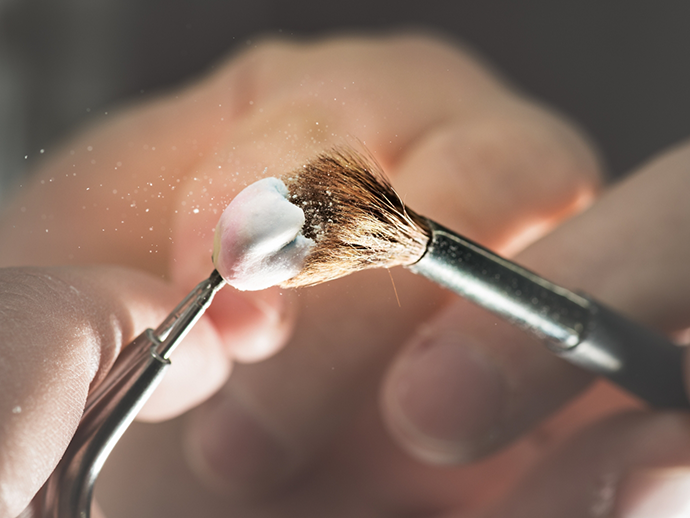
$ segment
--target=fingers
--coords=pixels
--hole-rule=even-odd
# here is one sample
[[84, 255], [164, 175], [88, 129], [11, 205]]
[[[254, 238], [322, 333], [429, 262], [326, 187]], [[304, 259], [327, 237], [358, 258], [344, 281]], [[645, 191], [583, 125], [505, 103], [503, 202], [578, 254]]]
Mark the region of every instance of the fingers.
[[[481, 226], [478, 215], [463, 225], [480, 227], [472, 234], [494, 236], [497, 226], [492, 223], [519, 205], [526, 215], [515, 224], [519, 230], [561, 218], [591, 196], [597, 182], [597, 163], [581, 138], [565, 124], [515, 96], [469, 56], [440, 41], [410, 36], [382, 38], [335, 38], [308, 45], [270, 42], [243, 56], [213, 80], [232, 90], [243, 89], [248, 107], [216, 145], [195, 167], [195, 174], [176, 189], [180, 209], [174, 218], [173, 273], [176, 279], [197, 278], [206, 265], [212, 246], [213, 229], [222, 210], [240, 188], [262, 176], [281, 175], [299, 167], [317, 152], [355, 139], [363, 143], [391, 175], [402, 196], [415, 208], [445, 207], [452, 221], [466, 221], [468, 214], [491, 213], [480, 201], [489, 201], [497, 216]], [[494, 240], [507, 243], [516, 233], [503, 222], [504, 232]], [[526, 209], [534, 199], [545, 200], [532, 209]], [[539, 166], [549, 169], [549, 175], [541, 175]]]
[[[48, 160], [28, 185], [21, 186], [0, 219], [0, 266], [104, 263], [128, 266], [168, 278], [177, 259], [171, 254], [171, 246], [177, 239], [171, 225], [176, 212], [194, 219], [196, 210], [182, 196], [177, 200], [183, 181], [196, 181], [196, 165], [213, 152], [218, 140], [246, 104], [241, 91], [229, 90], [217, 81], [210, 80], [119, 113], [106, 116], [61, 150], [45, 153]], [[230, 346], [238, 348], [238, 356], [244, 359], [257, 359], [270, 354], [282, 344], [289, 329], [280, 297], [263, 295], [245, 296], [227, 290], [219, 298], [211, 315], [216, 315], [217, 327]], [[193, 252], [194, 274], [176, 280], [181, 289], [188, 290], [210, 274], [213, 267], [207, 247], [200, 247]]]
[[47, 161], [31, 182], [19, 188], [12, 203], [4, 212], [0, 232], [4, 242], [14, 243], [12, 247], [2, 247], [2, 264], [115, 263], [147, 270], [156, 274], [165, 274], [168, 268], [171, 218], [176, 208], [171, 198], [181, 179], [187, 175], [215, 138], [219, 130], [206, 119], [210, 101], [203, 90], [193, 89], [113, 115], [103, 116], [98, 125], [90, 128], [63, 148], [46, 154]]
[[614, 417], [592, 427], [564, 445], [537, 466], [513, 492], [490, 512], [482, 514], [483, 518], [497, 517], [506, 518], [538, 518], [556, 516], [579, 518], [587, 516], [602, 516], [620, 518], [661, 518], [683, 516], [687, 511], [687, 490], [690, 480], [688, 465], [690, 461], [690, 423], [686, 415], [674, 414], [650, 414], [634, 413]]
[[[105, 261], [135, 266], [172, 279], [177, 285], [189, 288], [209, 273], [213, 229], [224, 205], [246, 184], [262, 176], [281, 174], [298, 166], [315, 152], [350, 139], [360, 139], [393, 175], [393, 180], [413, 207], [469, 232], [473, 238], [507, 249], [517, 249], [513, 235], [537, 234], [575, 209], [595, 190], [595, 162], [578, 136], [528, 102], [515, 96], [467, 54], [446, 43], [419, 37], [334, 39], [307, 45], [271, 43], [241, 57], [210, 78], [90, 132], [53, 161], [19, 197], [0, 223], [0, 240], [11, 245], [0, 250], [0, 264]], [[254, 369], [240, 369], [203, 418], [215, 425], [245, 420], [248, 424], [204, 439], [199, 431], [190, 433], [190, 442], [208, 471], [250, 492], [297, 473], [365, 399], [374, 397], [383, 370], [396, 349], [446, 300], [447, 293], [407, 273], [395, 273], [395, 287], [386, 272], [372, 272], [288, 297], [276, 291], [256, 296], [225, 291], [208, 313], [231, 358], [253, 361], [277, 352], [291, 329], [291, 315], [299, 314], [290, 350]], [[290, 461], [278, 470], [275, 460], [249, 459], [243, 466], [232, 462], [250, 439], [265, 443], [252, 451], [270, 451], [271, 440], [286, 451]], [[461, 206], [453, 194], [458, 184], [467, 193]], [[542, 159], [553, 174], [533, 174]], [[514, 186], [503, 190], [498, 204], [493, 186]], [[492, 207], [495, 219], [485, 219], [486, 207]], [[463, 187], [463, 176], [480, 188]], [[507, 141], [513, 143], [510, 152], [500, 150]], [[455, 143], [466, 146], [456, 154]]]
[[690, 184], [688, 165], [690, 161], [690, 145], [685, 143], [657, 158], [609, 192], [590, 210], [562, 226], [559, 230], [526, 251], [520, 258], [529, 264], [537, 264], [544, 272], [567, 286], [579, 288], [596, 295], [600, 300], [647, 324], [667, 332], [679, 331], [689, 326], [687, 309], [690, 296], [687, 288], [690, 284], [690, 273], [685, 266], [690, 255], [690, 244], [683, 236], [690, 219], [690, 213], [685, 202], [685, 194]]
[[464, 301], [457, 301], [425, 325], [407, 347], [398, 355], [386, 378], [382, 396], [382, 409], [391, 432], [408, 451], [427, 462], [446, 464], [473, 461], [505, 444], [580, 391], [590, 379], [588, 375], [542, 350], [539, 342], [515, 330], [509, 325]]
[[527, 105], [516, 97], [499, 111], [493, 105], [490, 112], [444, 124], [430, 132], [419, 142], [411, 146], [397, 166], [395, 173], [396, 186], [403, 198], [415, 210], [500, 253], [512, 255], [574, 213], [579, 212], [591, 202], [598, 186], [598, 168], [594, 156], [582, 138], [563, 121], [544, 111]]
[[[6, 452], [0, 459], [0, 516], [14, 516], [23, 509], [51, 472], [64, 452], [81, 418], [89, 388], [102, 379], [122, 347], [151, 322], [159, 321], [165, 314], [176, 291], [145, 275], [115, 268], [85, 270], [53, 269], [0, 269], [0, 379], [2, 383], [0, 394], [0, 451]], [[179, 396], [176, 400], [159, 401], [158, 407], [148, 411], [151, 417], [180, 413], [208, 396], [225, 380], [228, 368], [217, 336], [208, 322], [202, 322], [182, 346], [173, 363], [179, 365], [166, 381]], [[195, 373], [193, 384], [184, 371]]]
[[[412, 37], [335, 39], [308, 45], [269, 42], [242, 56], [214, 80], [232, 90], [243, 89], [246, 96], [245, 110], [214, 150], [197, 165], [194, 177], [188, 177], [177, 191], [178, 205], [186, 207], [176, 217], [173, 272], [176, 278], [184, 279], [199, 276], [200, 264], [205, 265], [212, 246], [213, 229], [222, 210], [237, 192], [248, 183], [264, 176], [279, 176], [299, 167], [317, 152], [353, 139], [359, 140], [386, 165], [393, 163], [407, 145], [435, 125], [458, 113], [473, 113], [481, 110], [486, 92], [502, 91], [502, 87], [468, 59], [438, 42]], [[469, 97], [477, 102], [463, 104], [456, 101], [461, 96]], [[400, 80], [407, 70], [415, 70], [415, 74]], [[423, 78], [430, 76], [439, 79], [434, 84]]]
[[[114, 116], [104, 115], [101, 122], [59, 152], [55, 152], [31, 185], [22, 188], [0, 222], [0, 240], [9, 245], [0, 250], [0, 265], [113, 262], [169, 277], [188, 290], [209, 273], [213, 229], [223, 208], [240, 188], [261, 176], [282, 174], [296, 167], [315, 152], [353, 138], [363, 142], [393, 174], [405, 162], [408, 148], [415, 147], [417, 159], [427, 162], [430, 178], [407, 180], [400, 174], [403, 194], [419, 192], [422, 209], [447, 178], [432, 165], [444, 162], [425, 142], [442, 127], [463, 126], [473, 142], [485, 140], [475, 155], [492, 156], [503, 141], [490, 137], [502, 125], [507, 128], [502, 135], [545, 134], [532, 137], [527, 155], [549, 157], [551, 135], [567, 134], [560, 123], [550, 123], [548, 130], [539, 130], [540, 118], [550, 118], [515, 98], [502, 84], [468, 55], [441, 41], [417, 36], [397, 36], [385, 38], [335, 38], [310, 45], [271, 41], [235, 59], [215, 74], [187, 88]], [[229, 354], [250, 362], [267, 356], [281, 348], [290, 325], [284, 297], [225, 293], [210, 314], [220, 332], [228, 338]], [[583, 184], [593, 185], [591, 156], [585, 167], [556, 165], [553, 182], [542, 176], [539, 185], [563, 184], [563, 171], [590, 177], [567, 195], [552, 196], [552, 207], [516, 219], [519, 227], [542, 228], [532, 220], [554, 218], [566, 211], [560, 204], [572, 205], [583, 196]], [[475, 178], [490, 177], [502, 169], [489, 161]], [[485, 234], [486, 243], [499, 226], [486, 225], [471, 234]], [[462, 212], [452, 220], [467, 220], [466, 227], [479, 225], [480, 217], [474, 217], [471, 225]], [[507, 229], [494, 240], [506, 245], [512, 238]], [[511, 209], [510, 195], [504, 195], [496, 205]], [[469, 127], [484, 128], [477, 139]], [[455, 175], [471, 177], [469, 166]], [[507, 171], [511, 179], [521, 166]]]
[[[255, 102], [265, 110], [237, 124], [236, 148], [230, 155], [233, 169], [244, 163], [256, 164], [256, 174], [270, 175], [300, 161], [301, 151], [324, 145], [350, 132], [365, 135], [365, 143], [392, 171], [393, 180], [411, 207], [473, 228], [473, 238], [508, 246], [513, 234], [539, 220], [553, 221], [570, 212], [596, 189], [595, 163], [585, 145], [559, 122], [511, 95], [472, 60], [455, 49], [417, 40], [393, 39], [359, 44], [358, 40], [327, 42], [328, 54], [306, 47], [265, 55], [264, 73], [269, 75], [275, 62], [285, 96], [296, 96], [298, 106]], [[187, 442], [197, 470], [228, 492], [245, 495], [268, 490], [303, 469], [341, 426], [351, 418], [365, 399], [375, 397], [382, 372], [399, 345], [406, 342], [417, 326], [446, 303], [446, 292], [406, 272], [393, 271], [394, 287], [387, 272], [368, 272], [327, 285], [298, 292], [293, 300], [299, 317], [289, 346], [275, 357], [257, 366], [237, 368], [229, 384], [195, 415]], [[210, 237], [210, 230], [198, 231], [194, 220], [179, 218], [178, 234], [202, 246]], [[484, 184], [466, 208], [444, 192], [455, 193], [466, 177], [469, 184]], [[190, 256], [195, 247], [180, 248], [179, 275], [194, 264]], [[491, 186], [504, 186], [509, 181], [515, 188], [501, 190], [501, 204], [493, 204]], [[544, 160], [554, 169], [550, 176], [533, 173]], [[501, 213], [484, 224], [483, 220], [487, 204]], [[204, 171], [217, 184], [216, 174], [210, 164]], [[501, 149], [509, 141], [515, 153]], [[511, 154], [520, 154], [521, 160], [511, 160]], [[207, 206], [212, 200], [208, 196], [200, 206]]]
[[[417, 455], [431, 461], [445, 463], [471, 460], [495, 450], [525, 431], [584, 387], [590, 377], [553, 356], [537, 341], [501, 322], [485, 312], [458, 300], [424, 328], [397, 359], [385, 383], [383, 406], [390, 428], [406, 447]], [[690, 246], [678, 233], [690, 224], [690, 213], [684, 200], [690, 186], [687, 166], [690, 162], [690, 147], [684, 146], [663, 157], [608, 192], [589, 210], [569, 221], [518, 255], [518, 262], [554, 281], [567, 287], [586, 291], [630, 317], [670, 334], [690, 326], [690, 278], [686, 266], [690, 260]]]
[[[258, 364], [247, 366], [237, 365], [227, 385], [216, 396], [193, 415], [186, 443], [195, 468], [203, 479], [223, 488], [223, 493], [245, 498], [272, 490], [305, 468], [313, 458], [354, 415], [363, 401], [375, 397], [381, 373], [394, 350], [413, 330], [418, 318], [428, 317], [442, 302], [442, 295], [422, 280], [411, 275], [394, 274], [395, 284], [400, 296], [401, 307], [397, 306], [394, 288], [386, 272], [370, 271], [334, 282], [336, 290], [327, 285], [301, 291], [295, 299], [299, 310], [294, 334], [287, 347], [274, 357]], [[416, 300], [425, 300], [424, 306], [414, 304]]]

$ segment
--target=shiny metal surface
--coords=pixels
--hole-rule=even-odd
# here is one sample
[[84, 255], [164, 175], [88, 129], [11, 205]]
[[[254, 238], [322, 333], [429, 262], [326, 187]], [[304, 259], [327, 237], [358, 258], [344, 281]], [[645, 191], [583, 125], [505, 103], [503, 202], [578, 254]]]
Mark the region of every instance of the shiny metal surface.
[[685, 351], [662, 335], [632, 321], [590, 298], [579, 295], [556, 285], [429, 220], [432, 237], [425, 255], [409, 268], [483, 307], [544, 341], [551, 351], [570, 362], [596, 374], [602, 375], [655, 407], [689, 409], [690, 403], [685, 388], [683, 367]]
[[46, 518], [90, 518], [94, 484], [110, 452], [159, 383], [170, 364], [169, 356], [209, 306], [215, 294], [226, 283], [215, 270], [208, 279], [202, 282], [177, 306], [156, 330], [148, 329], [125, 348], [106, 378], [89, 397], [80, 425], [59, 465], [41, 490], [35, 501], [31, 516]]
[[432, 236], [425, 255], [409, 269], [428, 278], [487, 309], [505, 319], [547, 341], [552, 348], [566, 350], [580, 343], [586, 330], [590, 312], [590, 304], [587, 299], [554, 284], [429, 220]]

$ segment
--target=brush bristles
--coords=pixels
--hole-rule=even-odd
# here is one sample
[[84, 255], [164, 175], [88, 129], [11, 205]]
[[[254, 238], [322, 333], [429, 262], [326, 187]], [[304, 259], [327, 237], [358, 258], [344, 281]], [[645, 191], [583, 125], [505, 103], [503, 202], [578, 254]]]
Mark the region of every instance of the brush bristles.
[[406, 207], [376, 163], [349, 149], [336, 149], [320, 155], [299, 169], [283, 178], [289, 192], [289, 200], [305, 212], [305, 224], [302, 231], [305, 236], [315, 241], [315, 246], [306, 259], [302, 271], [296, 276], [281, 284], [282, 288], [313, 285], [365, 269], [414, 264], [425, 252], [430, 236], [430, 231], [424, 219]]

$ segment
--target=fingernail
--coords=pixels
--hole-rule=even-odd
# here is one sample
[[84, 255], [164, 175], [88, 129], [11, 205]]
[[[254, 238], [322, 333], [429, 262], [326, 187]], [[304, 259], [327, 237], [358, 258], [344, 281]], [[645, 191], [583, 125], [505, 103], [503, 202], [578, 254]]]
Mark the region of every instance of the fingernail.
[[619, 489], [618, 493], [615, 516], [619, 518], [675, 518], [690, 517], [690, 468], [676, 468], [674, 469], [655, 469], [636, 472], [624, 479]]
[[410, 451], [423, 459], [433, 463], [455, 463], [473, 460], [482, 454], [495, 438], [502, 419], [506, 393], [504, 381], [499, 370], [490, 357], [469, 338], [452, 332], [423, 338], [413, 345], [392, 371], [386, 392], [388, 418], [394, 430]]
[[284, 473], [288, 471], [290, 456], [287, 450], [248, 407], [242, 403], [229, 391], [225, 389], [202, 407], [194, 417], [188, 439], [190, 446], [193, 468], [207, 482], [226, 493], [230, 493], [236, 496], [251, 496], [274, 486]]

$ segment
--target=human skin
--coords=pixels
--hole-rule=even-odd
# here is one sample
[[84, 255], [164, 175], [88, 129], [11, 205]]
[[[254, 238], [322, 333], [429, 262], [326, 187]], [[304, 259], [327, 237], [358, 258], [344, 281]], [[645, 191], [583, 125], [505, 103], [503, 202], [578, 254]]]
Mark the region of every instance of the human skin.
[[[602, 422], [578, 439], [569, 439], [576, 430], [632, 402], [606, 388], [544, 424], [539, 423], [582, 391], [592, 378], [555, 358], [527, 338], [406, 271], [391, 271], [400, 300], [398, 306], [388, 272], [367, 272], [300, 292], [222, 290], [204, 322], [211, 341], [187, 340], [173, 359], [173, 369], [141, 416], [149, 420], [167, 419], [190, 409], [218, 389], [234, 362], [251, 362], [278, 355], [252, 366], [239, 366], [217, 395], [187, 415], [158, 425], [135, 425], [109, 462], [99, 484], [99, 498], [109, 515], [188, 516], [409, 516], [414, 514], [476, 516], [502, 504], [516, 513], [545, 501], [536, 481], [540, 476], [600, 483], [595, 464], [572, 452], [619, 442], [610, 462], [624, 458], [626, 444], [637, 451], [617, 473], [617, 480], [641, 467], [686, 462], [685, 418], [650, 413]], [[133, 108], [90, 129], [47, 158], [32, 184], [21, 189], [0, 222], [0, 265], [117, 264], [162, 277], [180, 295], [209, 274], [214, 225], [223, 207], [246, 183], [290, 170], [317, 151], [356, 137], [382, 164], [403, 199], [418, 211], [499, 252], [512, 255], [592, 202], [598, 187], [598, 163], [585, 141], [565, 121], [512, 91], [458, 46], [426, 37], [398, 36], [378, 38], [335, 38], [308, 44], [269, 42], [240, 55], [197, 84]], [[667, 332], [687, 327], [677, 290], [655, 290], [656, 282], [637, 283], [638, 271], [617, 269], [622, 252], [615, 242], [628, 213], [627, 194], [606, 197], [592, 209], [516, 256], [521, 263], [567, 286], [583, 288], [613, 306]], [[531, 516], [563, 515], [573, 501], [588, 507], [592, 497], [581, 485], [565, 484], [563, 497]], [[36, 491], [52, 467], [48, 461], [17, 492], [14, 511]], [[419, 356], [420, 344], [442, 331], [447, 337], [438, 356]], [[140, 297], [154, 314], [162, 314], [175, 300]], [[558, 443], [568, 462], [540, 461]], [[602, 225], [596, 210], [620, 215], [618, 225]], [[457, 368], [457, 383], [437, 369], [439, 364]], [[415, 425], [404, 410], [429, 409]], [[397, 396], [407, 364], [407, 389]], [[510, 492], [517, 481], [525, 479], [522, 492]], [[651, 429], [660, 444], [643, 440]], [[599, 246], [581, 246], [583, 234]], [[84, 397], [71, 403], [77, 416]], [[674, 226], [683, 227], [682, 217], [673, 215]], [[201, 376], [205, 366], [217, 376]]]

